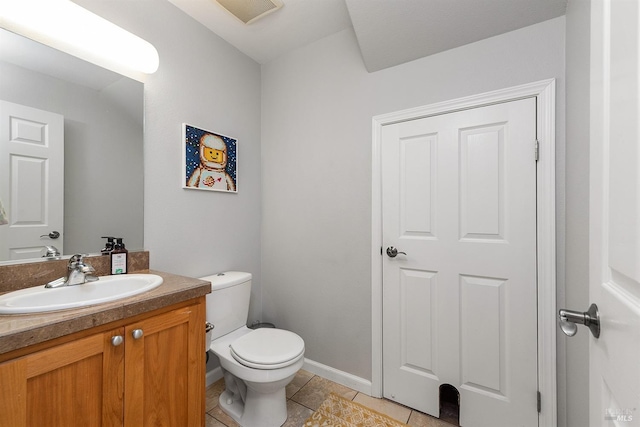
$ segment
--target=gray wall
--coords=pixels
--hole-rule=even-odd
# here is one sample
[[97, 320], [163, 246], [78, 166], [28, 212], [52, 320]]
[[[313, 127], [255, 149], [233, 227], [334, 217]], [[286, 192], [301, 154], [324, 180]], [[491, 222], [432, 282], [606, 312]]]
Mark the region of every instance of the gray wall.
[[[589, 131], [590, 109], [590, 0], [569, 0], [566, 17], [567, 28], [566, 45], [566, 140], [566, 247], [564, 295], [559, 295], [558, 306], [582, 311], [587, 309], [589, 305], [588, 275], [589, 253], [589, 158], [590, 135]], [[579, 333], [571, 339], [559, 332], [558, 337], [558, 365], [566, 365], [566, 384], [559, 383], [559, 407], [566, 407], [566, 420], [560, 419], [559, 426], [581, 427], [589, 425], [589, 333]]]
[[[254, 283], [251, 318], [258, 319], [260, 312], [260, 218], [261, 214], [260, 161], [260, 66], [165, 0], [110, 1], [96, 0], [79, 0], [77, 3], [152, 43], [158, 51], [160, 59], [159, 71], [145, 79], [144, 192], [144, 230], [145, 248], [150, 251], [150, 268], [195, 277], [231, 269], [251, 272], [254, 276]], [[182, 189], [182, 126], [184, 122], [236, 138], [238, 142], [238, 194]]]
[[550, 78], [557, 78], [557, 181], [559, 253], [564, 254], [564, 133], [565, 17], [546, 22], [371, 74], [366, 72], [352, 30], [346, 30], [288, 54], [262, 67], [262, 154], [263, 182], [262, 245], [263, 309], [265, 320], [299, 333], [305, 340], [307, 358], [366, 379], [371, 379], [371, 137], [372, 116]]

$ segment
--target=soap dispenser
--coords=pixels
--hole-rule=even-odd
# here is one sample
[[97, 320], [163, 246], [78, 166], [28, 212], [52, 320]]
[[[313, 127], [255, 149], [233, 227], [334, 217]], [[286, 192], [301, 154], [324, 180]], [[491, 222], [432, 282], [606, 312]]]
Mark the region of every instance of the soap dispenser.
[[101, 237], [107, 239], [107, 243], [106, 241], [105, 246], [101, 251], [101, 255], [110, 255], [114, 248], [114, 243], [115, 237], [103, 236]]
[[122, 238], [115, 238], [115, 243], [113, 249], [110, 253], [111, 259], [111, 275], [120, 274], [126, 274], [128, 271], [128, 250], [126, 249]]

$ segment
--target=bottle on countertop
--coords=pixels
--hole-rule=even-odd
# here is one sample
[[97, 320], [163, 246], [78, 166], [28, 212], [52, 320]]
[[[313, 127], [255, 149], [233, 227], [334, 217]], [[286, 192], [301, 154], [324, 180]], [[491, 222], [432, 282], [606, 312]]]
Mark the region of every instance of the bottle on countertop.
[[128, 271], [128, 251], [125, 247], [123, 242], [123, 238], [115, 238], [115, 243], [113, 249], [110, 253], [111, 259], [111, 275], [120, 274], [126, 274]]
[[103, 236], [101, 237], [107, 239], [107, 243], [106, 241], [105, 246], [101, 251], [101, 255], [110, 255], [111, 252], [114, 248], [115, 242], [114, 244], [115, 237]]

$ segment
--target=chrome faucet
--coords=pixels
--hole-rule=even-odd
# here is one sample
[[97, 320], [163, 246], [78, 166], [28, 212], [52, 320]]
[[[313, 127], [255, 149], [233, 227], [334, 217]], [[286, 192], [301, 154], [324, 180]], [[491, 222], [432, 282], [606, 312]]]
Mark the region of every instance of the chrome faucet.
[[75, 254], [69, 259], [67, 276], [57, 279], [46, 284], [44, 288], [53, 288], [77, 285], [98, 280], [99, 278], [92, 274], [96, 272], [92, 266], [84, 262], [84, 254]]
[[61, 255], [59, 251], [55, 246], [51, 245], [46, 245], [45, 247], [46, 253], [41, 257], [46, 258], [53, 260], [59, 260]]

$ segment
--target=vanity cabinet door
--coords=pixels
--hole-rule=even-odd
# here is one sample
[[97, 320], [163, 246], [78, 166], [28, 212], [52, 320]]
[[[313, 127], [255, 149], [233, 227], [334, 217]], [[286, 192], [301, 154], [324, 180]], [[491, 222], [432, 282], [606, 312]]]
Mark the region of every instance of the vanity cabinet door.
[[113, 345], [121, 340], [112, 341], [113, 337], [122, 336], [125, 328], [119, 328], [104, 333], [100, 333], [60, 345], [0, 364], [0, 420], [0, 424], [15, 427], [40, 426], [62, 427], [77, 426], [123, 426], [124, 363], [124, 345]]
[[204, 426], [204, 399], [205, 375], [204, 344], [205, 309], [204, 298], [199, 303], [145, 319], [127, 326], [125, 330], [126, 343], [125, 366], [125, 426], [132, 427], [160, 426], [167, 427]]

